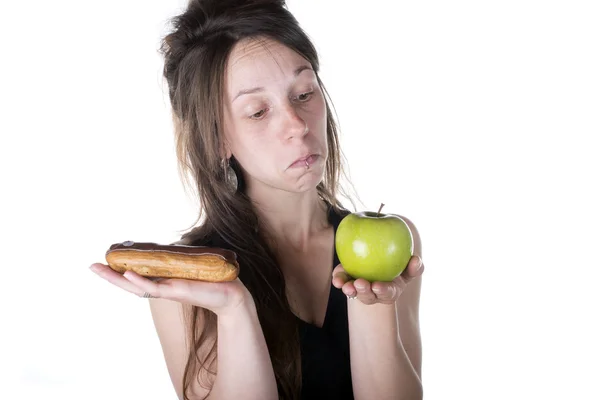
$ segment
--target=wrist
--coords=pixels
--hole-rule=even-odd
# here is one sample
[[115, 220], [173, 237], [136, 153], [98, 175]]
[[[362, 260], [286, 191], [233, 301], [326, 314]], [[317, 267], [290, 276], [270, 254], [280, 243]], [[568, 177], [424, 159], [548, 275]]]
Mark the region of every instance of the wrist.
[[223, 309], [217, 313], [218, 323], [228, 325], [248, 319], [248, 317], [257, 317], [256, 307], [253, 299], [249, 292], [247, 291], [231, 306]]
[[351, 299], [353, 300], [348, 299], [348, 308], [350, 309], [370, 311], [381, 310], [395, 310], [396, 306], [395, 302], [389, 303], [380, 303], [366, 304], [361, 301], [357, 298]]

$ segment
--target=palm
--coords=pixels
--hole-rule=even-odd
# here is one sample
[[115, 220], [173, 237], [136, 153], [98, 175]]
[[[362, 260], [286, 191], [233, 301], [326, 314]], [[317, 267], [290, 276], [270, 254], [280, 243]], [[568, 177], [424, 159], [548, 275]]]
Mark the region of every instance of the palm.
[[227, 309], [234, 308], [247, 298], [248, 291], [238, 278], [229, 282], [208, 282], [183, 279], [150, 279], [139, 275], [132, 271], [128, 271], [122, 274], [113, 270], [106, 264], [97, 263], [92, 265], [92, 270], [104, 279], [117, 286], [141, 297], [146, 292], [154, 297], [172, 300], [205, 308], [217, 313]]
[[350, 298], [358, 297], [359, 300], [366, 304], [373, 304], [377, 303], [390, 304], [394, 303], [412, 280], [418, 276], [422, 275], [423, 270], [418, 268], [422, 260], [417, 256], [413, 256], [402, 274], [390, 282], [371, 282], [360, 278], [355, 280], [347, 274], [341, 264], [334, 269], [332, 276], [332, 284], [339, 289]]

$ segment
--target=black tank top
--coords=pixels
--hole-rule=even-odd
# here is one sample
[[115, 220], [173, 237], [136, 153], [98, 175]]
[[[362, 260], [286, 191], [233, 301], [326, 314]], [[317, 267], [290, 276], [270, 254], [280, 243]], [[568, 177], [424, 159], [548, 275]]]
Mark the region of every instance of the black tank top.
[[[350, 363], [347, 298], [340, 289], [330, 285], [329, 299], [323, 326], [319, 328], [300, 319], [299, 331], [302, 359], [302, 399], [353, 400], [353, 396]], [[328, 212], [329, 221], [335, 232], [342, 218], [350, 212], [344, 209], [339, 215], [330, 205]], [[332, 270], [340, 263], [336, 251], [332, 263]]]

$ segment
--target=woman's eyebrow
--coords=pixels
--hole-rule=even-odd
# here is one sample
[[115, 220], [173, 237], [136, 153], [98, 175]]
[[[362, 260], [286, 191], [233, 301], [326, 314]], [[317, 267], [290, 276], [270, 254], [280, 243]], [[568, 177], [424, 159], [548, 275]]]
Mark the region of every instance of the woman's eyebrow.
[[[243, 95], [252, 94], [262, 92], [265, 90], [264, 87], [255, 87], [253, 88], [243, 89], [238, 92], [234, 98], [233, 97], [232, 103], [239, 97]], [[302, 72], [305, 70], [312, 70], [312, 67], [308, 65], [301, 65], [295, 69], [293, 74], [295, 78], [296, 77]]]
[[302, 72], [305, 70], [312, 70], [312, 67], [309, 65], [304, 64], [300, 66], [296, 68], [296, 69], [294, 72], [294, 77], [296, 77]]

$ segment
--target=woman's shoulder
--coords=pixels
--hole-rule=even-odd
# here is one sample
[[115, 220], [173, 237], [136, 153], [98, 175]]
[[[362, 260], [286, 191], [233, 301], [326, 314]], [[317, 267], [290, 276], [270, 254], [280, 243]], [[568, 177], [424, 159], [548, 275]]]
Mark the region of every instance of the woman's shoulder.
[[218, 235], [213, 231], [208, 231], [204, 229], [195, 228], [190, 231], [182, 235], [180, 239], [171, 244], [194, 246], [216, 247], [220, 247], [221, 244], [218, 238]]
[[336, 205], [335, 206], [330, 203], [328, 205], [328, 212], [329, 222], [335, 225], [339, 224], [343, 218], [350, 214], [352, 212], [340, 204]]
[[[184, 234], [177, 241], [171, 244], [198, 246], [228, 248], [228, 243], [213, 229], [208, 229], [204, 226], [199, 226]], [[343, 218], [352, 213], [353, 212], [346, 208], [341, 204], [337, 204], [327, 203], [328, 218], [331, 223], [337, 226]]]

